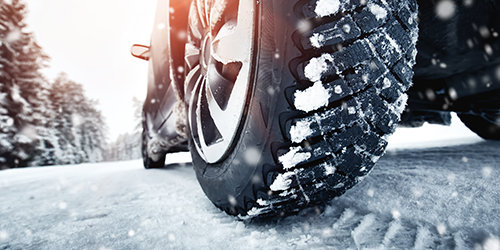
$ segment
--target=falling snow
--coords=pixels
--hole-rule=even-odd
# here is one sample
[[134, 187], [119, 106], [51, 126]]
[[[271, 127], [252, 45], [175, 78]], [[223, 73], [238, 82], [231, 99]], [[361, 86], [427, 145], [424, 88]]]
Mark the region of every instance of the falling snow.
[[441, 0], [437, 3], [435, 11], [437, 17], [443, 20], [447, 20], [453, 17], [455, 13], [455, 9], [456, 7], [454, 1], [450, 0]]
[[260, 160], [261, 154], [258, 150], [258, 149], [254, 147], [249, 147], [244, 153], [244, 159], [247, 164], [248, 165], [252, 166], [253, 165], [257, 165]]
[[[457, 137], [463, 145], [439, 146], [429, 143], [420, 148], [393, 144], [368, 177], [355, 187], [318, 210], [313, 208], [277, 221], [243, 222], [219, 210], [207, 199], [198, 183], [191, 165], [184, 167], [177, 165], [154, 171], [144, 171], [141, 161], [76, 165], [72, 167], [49, 167], [0, 171], [1, 194], [0, 215], [3, 219], [0, 223], [0, 249], [31, 249], [35, 246], [42, 249], [68, 249], [68, 241], [74, 249], [122, 249], [126, 248], [143, 249], [167, 248], [176, 249], [201, 249], [216, 248], [239, 249], [356, 249], [360, 248], [397, 249], [449, 249], [460, 243], [466, 249], [499, 249], [500, 223], [496, 215], [498, 187], [495, 181], [500, 178], [498, 149], [499, 143], [460, 139], [464, 131], [458, 131], [449, 143], [456, 143]], [[270, 185], [277, 195], [290, 187], [297, 174], [293, 171], [280, 174]], [[167, 164], [190, 161], [189, 153], [169, 156]], [[323, 166], [332, 175], [335, 171], [334, 166]], [[258, 214], [263, 210], [255, 207], [249, 214]], [[67, 207], [61, 211], [58, 206], [64, 202]], [[264, 206], [269, 201], [261, 199], [258, 203]], [[422, 130], [408, 129], [412, 135]]]
[[447, 231], [446, 228], [446, 226], [444, 224], [440, 223], [436, 225], [436, 228], [438, 232], [441, 236], [445, 235]]
[[58, 207], [63, 210], [64, 209], [68, 208], [67, 207], [67, 204], [64, 202], [60, 202], [62, 203], [59, 203]]
[[5, 241], [7, 240], [9, 236], [7, 232], [7, 231], [4, 230], [0, 230], [0, 241]]

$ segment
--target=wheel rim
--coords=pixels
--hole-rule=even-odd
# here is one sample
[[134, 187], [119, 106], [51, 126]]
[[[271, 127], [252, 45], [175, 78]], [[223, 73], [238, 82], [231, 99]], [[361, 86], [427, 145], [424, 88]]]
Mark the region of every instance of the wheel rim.
[[254, 38], [255, 2], [251, 0], [240, 0], [234, 8], [225, 5], [227, 1], [217, 1], [211, 6], [207, 7], [206, 1], [196, 0], [191, 7], [189, 24], [191, 43], [186, 44], [186, 62], [189, 72], [186, 78], [187, 92], [190, 92], [188, 116], [191, 134], [196, 149], [201, 157], [208, 163], [215, 163], [223, 159], [229, 150], [237, 135], [240, 122], [244, 117], [246, 102], [251, 83], [251, 74], [252, 56], [254, 48]]

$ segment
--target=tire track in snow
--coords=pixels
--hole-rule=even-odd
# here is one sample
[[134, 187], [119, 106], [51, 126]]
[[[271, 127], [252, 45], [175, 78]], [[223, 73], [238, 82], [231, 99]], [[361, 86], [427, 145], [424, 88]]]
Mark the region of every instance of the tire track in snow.
[[[98, 249], [103, 247], [114, 249], [358, 249], [497, 249], [500, 244], [500, 204], [498, 200], [500, 172], [500, 142], [485, 142], [471, 145], [390, 152], [382, 158], [369, 176], [361, 183], [323, 207], [303, 210], [296, 215], [265, 222], [241, 222], [216, 208], [204, 195], [191, 168], [177, 167], [148, 171], [143, 170], [140, 162], [105, 163], [66, 167], [53, 167], [0, 171], [0, 182], [3, 202], [0, 206], [0, 232], [7, 241], [0, 239], [0, 249]], [[55, 187], [60, 184], [59, 176], [65, 176], [68, 183], [59, 190]], [[39, 180], [27, 182], [46, 169], [48, 174]], [[82, 220], [77, 219], [108, 213], [105, 217]], [[63, 200], [68, 207], [62, 210], [58, 205]], [[85, 187], [72, 193], [70, 187]]]
[[392, 240], [397, 236], [398, 232], [404, 229], [400, 221], [399, 220], [395, 220], [391, 222], [384, 237], [382, 244], [382, 246], [390, 246]]

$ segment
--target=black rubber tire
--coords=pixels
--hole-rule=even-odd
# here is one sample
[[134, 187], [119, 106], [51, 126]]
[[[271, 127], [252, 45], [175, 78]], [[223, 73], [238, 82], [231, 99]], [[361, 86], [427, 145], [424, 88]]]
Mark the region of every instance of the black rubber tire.
[[164, 167], [166, 157], [166, 153], [157, 161], [152, 160], [148, 155], [148, 140], [147, 131], [144, 125], [143, 127], [142, 136], [141, 147], [141, 151], [142, 155], [143, 163], [145, 169], [162, 168]]
[[[260, 0], [257, 5], [255, 52], [251, 88], [238, 134], [229, 153], [219, 162], [212, 164], [205, 162], [195, 148], [191, 146], [192, 157], [198, 180], [204, 192], [216, 206], [230, 214], [237, 215], [244, 219], [260, 216], [282, 216], [309, 207], [322, 204], [342, 194], [368, 174], [379, 157], [384, 153], [387, 144], [386, 136], [394, 131], [406, 103], [406, 91], [412, 83], [412, 67], [415, 63], [418, 29], [416, 19], [417, 5], [415, 0], [388, 1], [368, 0], [331, 1], [339, 4], [337, 13], [321, 16], [315, 12], [316, 0], [302, 1]], [[325, 104], [309, 108], [301, 107], [295, 97], [312, 90], [313, 86], [328, 92]], [[323, 68], [320, 79], [305, 75], [307, 65], [321, 62]], [[188, 39], [194, 46], [201, 43], [189, 34]], [[194, 96], [201, 93], [188, 88], [187, 92]], [[325, 38], [311, 43], [313, 36]], [[199, 18], [191, 13], [189, 18]]]
[[[414, 70], [417, 87], [422, 81], [424, 84], [430, 80], [441, 79], [463, 73], [473, 73], [490, 66], [500, 64], [500, 40], [497, 33], [500, 29], [500, 2], [495, 0], [473, 1], [452, 1], [418, 0], [419, 8], [421, 14], [419, 26], [421, 31], [419, 36], [417, 62]], [[438, 11], [445, 2], [454, 10], [444, 20]]]
[[[464, 124], [472, 131], [484, 139], [489, 140], [500, 140], [500, 116], [495, 117], [491, 115], [491, 119], [487, 119], [479, 115], [462, 114], [458, 114], [459, 117]], [[496, 119], [496, 124], [495, 122]]]

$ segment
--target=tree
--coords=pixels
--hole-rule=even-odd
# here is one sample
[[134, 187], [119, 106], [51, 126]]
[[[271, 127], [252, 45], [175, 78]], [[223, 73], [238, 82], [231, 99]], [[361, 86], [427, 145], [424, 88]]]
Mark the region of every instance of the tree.
[[26, 166], [32, 161], [38, 142], [38, 132], [44, 130], [46, 121], [45, 117], [47, 100], [44, 90], [45, 81], [39, 70], [44, 67], [49, 58], [36, 43], [32, 33], [26, 32], [24, 20], [26, 14], [25, 5], [19, 0], [6, 1], [0, 0], [0, 167], [9, 167]]
[[126, 160], [138, 159], [142, 157], [141, 152], [141, 148], [142, 138], [141, 134], [142, 130], [142, 102], [135, 97], [133, 97], [132, 102], [134, 109], [134, 113], [133, 115], [136, 125], [134, 129], [131, 133], [120, 134], [116, 140], [108, 145], [105, 160], [109, 161]]
[[97, 162], [102, 160], [105, 140], [105, 130], [106, 126], [101, 113], [96, 107], [97, 103], [93, 100], [89, 100], [84, 94], [83, 86], [68, 79], [67, 74], [61, 74], [49, 88], [49, 98], [51, 106], [54, 110], [50, 125], [57, 131], [55, 135], [57, 139], [55, 149], [50, 157], [55, 159], [55, 164], [73, 164], [87, 162]]
[[0, 168], [20, 167], [34, 165], [72, 164], [77, 163], [102, 161], [103, 146], [105, 139], [105, 124], [101, 113], [96, 107], [97, 103], [85, 97], [82, 85], [69, 80], [65, 74], [61, 74], [52, 85], [48, 83], [39, 70], [47, 65], [49, 58], [35, 41], [33, 33], [26, 32], [26, 25], [24, 21], [26, 14], [25, 5], [19, 0], [6, 1], [0, 0]]

